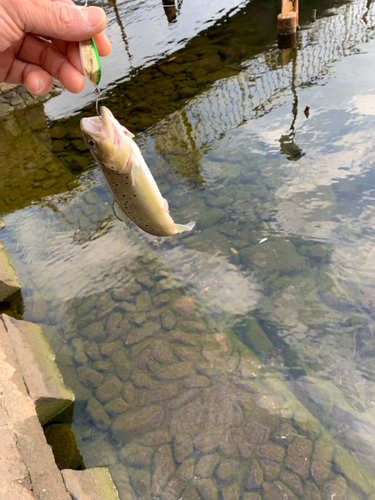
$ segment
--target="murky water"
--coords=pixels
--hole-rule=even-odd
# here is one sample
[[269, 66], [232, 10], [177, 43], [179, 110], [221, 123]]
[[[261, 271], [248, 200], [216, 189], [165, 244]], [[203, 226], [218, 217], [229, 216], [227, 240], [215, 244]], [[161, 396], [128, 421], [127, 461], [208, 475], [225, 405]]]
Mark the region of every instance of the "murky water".
[[[42, 107], [0, 121], [3, 139], [0, 214], [7, 225], [0, 235], [22, 282], [22, 300], [10, 313], [42, 324], [66, 382], [77, 394], [72, 428], [86, 466], [109, 465], [122, 499], [224, 499], [333, 498], [368, 499], [375, 494], [375, 333], [374, 174], [375, 89], [374, 84], [375, 10], [364, 1], [303, 3], [298, 49], [283, 54], [274, 45], [276, 16], [280, 2], [250, 2], [241, 6], [183, 44], [177, 36], [180, 16], [158, 49], [140, 49], [133, 67], [115, 75], [113, 63], [102, 102], [131, 129], [168, 202], [175, 222], [198, 221], [194, 232], [162, 240], [125, 227], [112, 214], [110, 193], [79, 135], [79, 118], [94, 113], [93, 102], [86, 107], [87, 93], [79, 108], [68, 95], [52, 99], [46, 108], [50, 119], [47, 130]], [[136, 25], [145, 21], [140, 10], [125, 2], [118, 5], [120, 16]], [[182, 37], [189, 37], [202, 27], [202, 18], [186, 22]], [[156, 3], [150, 10], [167, 23], [162, 6]], [[307, 22], [312, 7], [322, 16], [313, 24]], [[206, 19], [218, 19], [219, 5]], [[64, 116], [55, 110], [65, 101]], [[123, 37], [117, 34], [118, 45], [124, 50]]]

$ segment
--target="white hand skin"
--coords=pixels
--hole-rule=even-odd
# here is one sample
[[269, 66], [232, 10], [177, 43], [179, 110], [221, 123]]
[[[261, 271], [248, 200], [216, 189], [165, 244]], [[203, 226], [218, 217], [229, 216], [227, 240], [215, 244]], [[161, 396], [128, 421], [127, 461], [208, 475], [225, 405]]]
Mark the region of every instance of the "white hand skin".
[[101, 8], [76, 6], [71, 0], [0, 0], [0, 82], [12, 83], [25, 85], [31, 94], [42, 95], [48, 93], [52, 87], [52, 76], [59, 80], [64, 87], [75, 94], [82, 91], [84, 87], [83, 71], [80, 60], [78, 41], [94, 37], [100, 57], [108, 55], [112, 50], [110, 42], [103, 31], [107, 22], [105, 13]]

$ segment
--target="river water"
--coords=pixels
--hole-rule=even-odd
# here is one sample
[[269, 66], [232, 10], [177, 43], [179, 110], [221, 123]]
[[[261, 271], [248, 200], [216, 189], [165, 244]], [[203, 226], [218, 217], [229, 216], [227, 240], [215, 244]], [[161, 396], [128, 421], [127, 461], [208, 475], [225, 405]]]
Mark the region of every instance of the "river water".
[[[112, 198], [97, 167], [79, 136], [79, 118], [96, 113], [92, 87], [78, 97], [65, 92], [46, 103], [45, 108], [23, 111], [2, 121], [4, 175], [0, 189], [0, 215], [7, 225], [0, 235], [23, 286], [22, 301], [7, 312], [17, 317], [42, 324], [66, 384], [76, 392], [72, 429], [85, 466], [109, 466], [122, 498], [202, 499], [371, 498], [375, 491], [375, 251], [375, 187], [373, 138], [375, 129], [375, 9], [365, 1], [303, 3], [297, 49], [281, 52], [275, 42], [275, 21], [280, 2], [214, 2], [200, 12], [197, 3], [179, 4], [174, 22], [169, 23], [161, 4], [125, 2], [106, 6], [114, 52], [103, 65], [102, 101], [136, 136], [136, 140], [168, 203], [176, 223], [198, 222], [194, 231], [166, 239], [152, 237], [135, 228], [128, 229], [112, 215]], [[318, 8], [318, 20], [309, 23], [311, 8]], [[63, 449], [70, 444], [59, 437]]]

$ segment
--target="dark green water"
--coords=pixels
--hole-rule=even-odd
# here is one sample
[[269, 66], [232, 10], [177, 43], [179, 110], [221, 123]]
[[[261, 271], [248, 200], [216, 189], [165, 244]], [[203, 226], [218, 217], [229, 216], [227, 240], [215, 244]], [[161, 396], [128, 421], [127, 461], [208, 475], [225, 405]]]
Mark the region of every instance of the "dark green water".
[[[229, 499], [326, 498], [373, 499], [375, 480], [356, 464], [361, 464], [374, 477], [375, 383], [374, 299], [375, 295], [373, 134], [375, 126], [374, 39], [372, 10], [364, 23], [365, 2], [303, 4], [298, 49], [282, 55], [274, 43], [278, 2], [252, 2], [187, 41], [182, 49], [166, 56], [123, 74], [104, 89], [102, 101], [135, 136], [177, 223], [197, 220], [196, 231], [163, 240], [123, 226], [112, 214], [110, 193], [79, 135], [79, 118], [94, 114], [94, 103], [47, 125], [41, 107], [2, 119], [2, 175], [0, 187], [0, 214], [7, 225], [0, 235], [22, 282], [22, 302], [12, 306], [11, 314], [42, 324], [67, 385], [75, 391], [76, 403], [72, 428], [86, 467], [109, 465], [122, 499]], [[321, 16], [314, 25], [307, 22], [313, 6]], [[125, 2], [119, 12], [127, 19]], [[310, 105], [309, 118], [303, 112]]]

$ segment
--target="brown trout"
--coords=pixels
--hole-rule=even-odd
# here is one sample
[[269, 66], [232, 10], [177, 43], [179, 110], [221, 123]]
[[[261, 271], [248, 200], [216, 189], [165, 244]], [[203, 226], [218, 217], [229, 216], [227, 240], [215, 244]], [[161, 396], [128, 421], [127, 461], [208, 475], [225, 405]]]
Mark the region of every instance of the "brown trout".
[[108, 108], [101, 106], [100, 111], [100, 117], [82, 118], [80, 124], [84, 139], [91, 152], [98, 163], [114, 198], [113, 210], [117, 218], [124, 222], [130, 227], [130, 220], [147, 233], [157, 236], [167, 236], [190, 230], [195, 226], [195, 222], [191, 222], [185, 225], [175, 224], [169, 213], [168, 202], [163, 198], [157, 185], [137, 145], [133, 140], [134, 135], [118, 122]]

